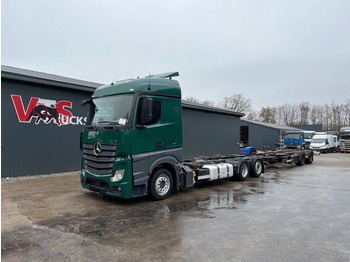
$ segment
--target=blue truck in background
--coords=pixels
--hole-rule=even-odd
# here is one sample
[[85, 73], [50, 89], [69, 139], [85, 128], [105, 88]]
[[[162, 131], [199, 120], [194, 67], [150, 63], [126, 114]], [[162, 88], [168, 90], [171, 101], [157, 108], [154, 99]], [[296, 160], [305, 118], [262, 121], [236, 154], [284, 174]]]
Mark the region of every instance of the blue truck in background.
[[284, 144], [286, 149], [305, 149], [305, 141], [304, 132], [302, 131], [286, 131], [284, 135]]

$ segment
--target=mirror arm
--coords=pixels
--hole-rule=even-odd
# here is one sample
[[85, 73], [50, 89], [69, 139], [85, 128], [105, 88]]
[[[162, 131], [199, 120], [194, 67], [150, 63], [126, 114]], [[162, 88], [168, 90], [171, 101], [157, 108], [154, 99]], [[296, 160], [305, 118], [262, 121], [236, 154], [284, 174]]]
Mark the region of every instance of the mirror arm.
[[80, 106], [85, 107], [86, 105], [91, 103], [92, 102], [92, 98], [89, 99], [81, 101]]

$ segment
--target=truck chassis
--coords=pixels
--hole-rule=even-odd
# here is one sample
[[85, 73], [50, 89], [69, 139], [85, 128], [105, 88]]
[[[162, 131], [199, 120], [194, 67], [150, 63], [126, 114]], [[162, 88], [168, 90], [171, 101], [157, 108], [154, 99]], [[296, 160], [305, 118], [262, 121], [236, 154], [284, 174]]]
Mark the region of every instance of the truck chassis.
[[313, 150], [296, 150], [290, 149], [288, 150], [279, 150], [275, 151], [271, 150], [260, 152], [252, 156], [233, 155], [227, 156], [205, 157], [196, 158], [192, 161], [185, 161], [182, 163], [175, 165], [176, 169], [176, 176], [178, 181], [176, 189], [191, 187], [196, 183], [202, 181], [211, 181], [223, 179], [232, 179], [242, 181], [246, 180], [248, 176], [254, 177], [258, 177], [265, 171], [265, 167], [277, 163], [295, 164], [297, 166], [301, 166], [305, 164], [311, 164], [313, 161]]

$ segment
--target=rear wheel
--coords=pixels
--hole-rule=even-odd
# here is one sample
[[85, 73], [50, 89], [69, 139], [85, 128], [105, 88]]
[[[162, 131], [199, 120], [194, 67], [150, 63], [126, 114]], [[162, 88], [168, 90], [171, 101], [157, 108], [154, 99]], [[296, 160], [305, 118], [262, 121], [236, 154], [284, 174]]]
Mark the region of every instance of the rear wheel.
[[263, 170], [263, 163], [261, 159], [257, 158], [256, 158], [250, 162], [250, 175], [253, 177], [259, 177], [261, 174]]
[[241, 181], [247, 180], [245, 179], [248, 177], [249, 173], [249, 167], [248, 162], [244, 160], [244, 161], [241, 162], [238, 168], [238, 173], [236, 174], [236, 178]]
[[161, 168], [155, 171], [151, 178], [149, 186], [150, 192], [151, 197], [155, 200], [161, 200], [167, 198], [171, 193], [173, 184], [172, 177], [171, 173], [166, 169]]

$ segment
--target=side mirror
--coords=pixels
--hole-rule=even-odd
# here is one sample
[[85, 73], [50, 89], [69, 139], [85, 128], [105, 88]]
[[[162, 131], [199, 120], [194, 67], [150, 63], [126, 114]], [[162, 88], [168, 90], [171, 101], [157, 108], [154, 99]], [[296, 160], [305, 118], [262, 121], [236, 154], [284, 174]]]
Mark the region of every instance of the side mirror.
[[144, 128], [144, 126], [149, 124], [152, 123], [153, 119], [153, 100], [154, 99], [145, 97], [140, 99], [137, 114], [137, 127], [140, 128]]

